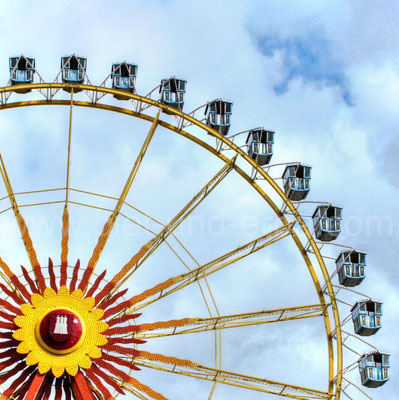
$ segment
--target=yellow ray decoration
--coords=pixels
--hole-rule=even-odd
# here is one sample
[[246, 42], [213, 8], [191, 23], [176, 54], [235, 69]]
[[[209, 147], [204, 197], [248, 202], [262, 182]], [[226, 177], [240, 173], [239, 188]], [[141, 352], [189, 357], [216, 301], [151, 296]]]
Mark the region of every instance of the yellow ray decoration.
[[[86, 369], [91, 367], [91, 358], [101, 358], [101, 352], [99, 346], [107, 344], [107, 338], [102, 334], [109, 326], [101, 320], [104, 312], [100, 309], [93, 309], [95, 303], [93, 298], [83, 298], [82, 290], [75, 290], [71, 294], [66, 286], [62, 286], [57, 292], [47, 287], [42, 295], [34, 293], [31, 297], [31, 302], [21, 305], [22, 315], [15, 318], [14, 322], [20, 329], [14, 332], [13, 338], [21, 342], [17, 349], [17, 353], [27, 354], [26, 365], [33, 365], [37, 364], [40, 374], [47, 373], [50, 369], [55, 377], [61, 377], [65, 371], [70, 375], [75, 376], [80, 367]], [[58, 310], [66, 310], [71, 312], [80, 320], [81, 328], [81, 336], [75, 345], [65, 350], [58, 350], [47, 345], [41, 336], [40, 327], [43, 320], [46, 316]]]

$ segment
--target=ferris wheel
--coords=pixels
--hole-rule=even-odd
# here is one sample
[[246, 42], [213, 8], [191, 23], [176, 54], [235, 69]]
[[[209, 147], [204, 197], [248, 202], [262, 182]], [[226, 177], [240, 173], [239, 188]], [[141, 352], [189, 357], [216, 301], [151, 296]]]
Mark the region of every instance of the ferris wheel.
[[[46, 82], [36, 68], [35, 59], [22, 56], [10, 58], [10, 79], [8, 85], [0, 89], [0, 110], [42, 108], [52, 112], [54, 105], [68, 107], [68, 126], [54, 128], [63, 132], [67, 145], [61, 148], [59, 158], [66, 159], [62, 169], [63, 181], [54, 186], [41, 180], [27, 182], [28, 189], [15, 190], [14, 181], [23, 182], [16, 169], [11, 173], [9, 155], [0, 153], [0, 167], [5, 193], [1, 201], [0, 215], [12, 215], [30, 264], [20, 270], [1, 253], [0, 343], [2, 399], [112, 399], [116, 397], [145, 399], [228, 398], [283, 398], [336, 400], [351, 396], [371, 398], [368, 389], [380, 386], [389, 380], [389, 354], [378, 350], [363, 338], [376, 333], [381, 328], [382, 304], [354, 289], [366, 277], [366, 252], [335, 243], [341, 231], [342, 208], [330, 203], [309, 201], [311, 167], [299, 162], [271, 164], [276, 132], [260, 127], [231, 134], [232, 102], [218, 98], [188, 113], [183, 113], [187, 82], [176, 77], [166, 78], [145, 96], [136, 94], [137, 65], [126, 62], [114, 63], [107, 78], [98, 86], [91, 84], [87, 74], [87, 59], [76, 55], [61, 57], [61, 69], [53, 82]], [[268, 326], [287, 326], [295, 330], [296, 323], [319, 327], [314, 340], [320, 342], [326, 376], [322, 388], [292, 383], [273, 378], [274, 364], [280, 364], [295, 377], [297, 364], [282, 359], [257, 360], [266, 367], [261, 376], [224, 367], [226, 351], [222, 338], [230, 332], [237, 332], [236, 336], [266, 335]], [[79, 108], [96, 109], [96, 119], [111, 113], [147, 126], [145, 135], [125, 176], [103, 177], [100, 191], [72, 185], [74, 173], [74, 115]], [[192, 154], [199, 149], [214, 161], [211, 166], [219, 165], [203, 183], [200, 171], [192, 184], [196, 189], [171, 218], [165, 222], [129, 201], [142, 168], [151, 157], [151, 144], [160, 129], [168, 133], [167, 140], [181, 139]], [[187, 249], [186, 240], [193, 246], [193, 237], [185, 238], [178, 229], [213, 199], [218, 209], [224, 208], [223, 187], [231, 176], [246, 187], [250, 196], [259, 200], [275, 221], [254, 238], [243, 242], [238, 233], [224, 231], [226, 238], [209, 239], [209, 246], [195, 242], [196, 255]], [[275, 306], [259, 300], [247, 301], [257, 293], [252, 281], [234, 277], [243, 262], [250, 261], [254, 271], [268, 250], [293, 254], [293, 260], [304, 268], [292, 264], [288, 273], [266, 287], [276, 299], [284, 290], [283, 281], [294, 275], [294, 267], [306, 273], [316, 302]], [[43, 216], [57, 213], [61, 226], [58, 248], [50, 248], [51, 254], [40, 254], [37, 245], [41, 235], [33, 234], [25, 215], [32, 208]], [[74, 228], [73, 216], [79, 213], [99, 213], [101, 224], [93, 246]], [[143, 232], [132, 240], [111, 240], [121, 219]], [[247, 293], [238, 312], [224, 312], [220, 303], [232, 305], [240, 295], [238, 288]], [[100, 267], [102, 255], [111, 244], [115, 249], [108, 273]], [[87, 264], [71, 258], [74, 247], [88, 250]], [[187, 382], [203, 383], [203, 391], [197, 398]], [[122, 182], [118, 195], [107, 192], [115, 181]], [[179, 307], [162, 305], [179, 295]], [[144, 203], [161, 195], [156, 192], [143, 195]], [[212, 364], [201, 363], [205, 346]], [[358, 343], [372, 348], [364, 353], [357, 350]], [[355, 369], [359, 369], [358, 382], [349, 379]], [[187, 310], [199, 310], [198, 301], [205, 312], [199, 315]], [[48, 144], [43, 136], [39, 146], [44, 149]], [[196, 288], [195, 296], [187, 293], [192, 286]], [[50, 256], [46, 266], [38, 261]], [[212, 279], [223, 273], [223, 282]], [[171, 262], [179, 266], [167, 271]], [[54, 174], [47, 166], [46, 175]], [[117, 164], [121, 154], [114, 154]], [[277, 334], [276, 342], [284, 338]], [[352, 322], [353, 329], [345, 327]]]

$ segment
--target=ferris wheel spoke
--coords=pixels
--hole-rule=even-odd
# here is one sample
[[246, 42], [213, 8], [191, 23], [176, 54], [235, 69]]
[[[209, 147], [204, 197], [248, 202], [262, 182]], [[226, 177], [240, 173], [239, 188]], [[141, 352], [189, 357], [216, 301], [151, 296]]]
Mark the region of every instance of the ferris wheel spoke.
[[25, 247], [27, 254], [33, 269], [34, 274], [36, 278], [38, 286], [41, 292], [43, 292], [46, 286], [45, 279], [42, 272], [41, 267], [37, 258], [37, 255], [35, 250], [25, 221], [20, 212], [5, 166], [5, 165], [2, 157], [0, 153], [0, 170], [8, 195], [15, 216]]
[[65, 205], [67, 208], [69, 198], [70, 178], [70, 166], [71, 150], [72, 128], [73, 106], [74, 105], [73, 100], [73, 96], [74, 92], [72, 87], [71, 92], [70, 104], [69, 111], [70, 109], [69, 118], [68, 140], [67, 158], [67, 162], [66, 181], [66, 192]]
[[41, 374], [37, 371], [30, 385], [25, 397], [24, 396], [24, 400], [35, 400], [41, 388], [46, 377], [46, 374]]
[[62, 218], [62, 228], [61, 251], [61, 257], [60, 280], [60, 286], [66, 285], [67, 279], [68, 255], [69, 231], [69, 213], [68, 208], [70, 185], [71, 146], [72, 132], [73, 102], [73, 96], [74, 92], [72, 87], [71, 92], [70, 104], [69, 123], [68, 135], [67, 158], [66, 185], [65, 192], [66, 190], [65, 204], [63, 213]]
[[206, 367], [198, 364], [182, 367], [181, 365], [171, 364], [156, 360], [147, 360], [139, 357], [135, 359], [135, 364], [141, 367], [145, 367], [161, 371], [168, 372], [190, 377], [224, 384], [251, 390], [272, 394], [283, 397], [287, 397], [302, 400], [330, 400], [332, 395], [326, 392], [297, 386], [265, 379], [231, 372], [223, 370]]
[[[22, 283], [17, 276], [13, 273], [9, 267], [0, 257], [0, 267], [4, 275], [2, 273], [2, 276], [5, 281], [8, 285], [11, 288], [16, 290], [16, 291], [19, 295], [24, 297], [25, 299], [29, 301], [30, 299], [30, 294]], [[12, 298], [17, 302], [19, 302], [16, 297], [15, 297], [11, 295]], [[6, 292], [6, 291], [3, 287], [2, 289]]]
[[92, 394], [92, 390], [90, 387], [88, 380], [83, 374], [80, 370], [72, 380], [72, 388], [74, 395], [75, 399], [90, 400], [94, 400], [94, 398]]
[[158, 125], [161, 108], [157, 114], [153, 122], [131, 171], [116, 205], [114, 210], [104, 226], [103, 230], [98, 240], [98, 242], [89, 261], [81, 282], [79, 289], [85, 290], [92, 274], [95, 268], [115, 223], [131, 187], [143, 160]]
[[[157, 400], [169, 400], [161, 394], [155, 391], [148, 386], [143, 384], [136, 379], [135, 379], [131, 377], [129, 381], [127, 382], [123, 382], [123, 386], [125, 390], [134, 395], [138, 398], [144, 400], [156, 399]], [[146, 396], [143, 394], [144, 392]]]
[[134, 386], [119, 379], [117, 379], [117, 380], [121, 386], [125, 390], [136, 397], [141, 400], [149, 400], [153, 398], [151, 398], [138, 391]]
[[60, 282], [60, 286], [66, 285], [67, 281], [68, 254], [69, 232], [69, 213], [67, 204], [65, 204], [62, 219], [62, 228], [61, 251], [61, 255]]
[[3, 385], [7, 379], [17, 376], [20, 372], [20, 374], [10, 385], [7, 389], [2, 392], [0, 398], [4, 399], [8, 399], [14, 394], [23, 389], [24, 384], [27, 380], [31, 378], [32, 374], [34, 373], [35, 367], [33, 366], [28, 366], [24, 363], [22, 363], [17, 366], [9, 370], [5, 373], [1, 375], [0, 380], [0, 384]]
[[[131, 298], [129, 312], [140, 309], [187, 286], [204, 278], [256, 252], [288, 236], [292, 230], [293, 224], [289, 223], [266, 234], [219, 257], [193, 270], [170, 279], [163, 283], [156, 286], [160, 290], [154, 291], [147, 291], [140, 295]], [[149, 296], [142, 296], [147, 292]]]
[[[91, 386], [93, 386], [94, 385], [104, 398], [104, 399], [109, 400], [113, 399], [113, 398], [107, 387], [102, 383], [105, 382], [109, 385], [112, 380], [111, 380], [107, 374], [105, 374], [100, 377], [98, 374], [99, 369], [95, 370], [96, 366], [93, 364], [91, 368], [87, 370], [86, 371], [87, 378], [91, 380]], [[124, 394], [123, 390], [121, 394]]]
[[65, 378], [64, 380], [63, 378], [62, 386], [65, 397], [65, 400], [72, 400], [72, 392], [70, 383], [69, 379]]
[[128, 263], [124, 265], [120, 272], [113, 277], [112, 279], [96, 297], [96, 303], [100, 302], [106, 295], [112, 295], [144, 262], [167, 238], [193, 211], [223, 180], [233, 169], [236, 158], [236, 155], [226, 163], [221, 169], [192, 199], [161, 231], [158, 235], [150, 240], [141, 248], [139, 252], [134, 255]]
[[[93, 372], [94, 372], [117, 391], [122, 394], [125, 394], [124, 391], [127, 387], [140, 391], [141, 396], [143, 393], [147, 395], [152, 399], [159, 400], [169, 400], [158, 392], [155, 391], [148, 386], [143, 384], [139, 381], [128, 374], [126, 370], [122, 370], [111, 364], [103, 359], [98, 359], [96, 362], [98, 366], [93, 364], [92, 368], [94, 368]], [[125, 361], [125, 366], [130, 369], [134, 366], [129, 362]], [[108, 399], [107, 395], [105, 399]], [[148, 397], [143, 397], [146, 399]]]
[[160, 322], [151, 324], [145, 324], [139, 325], [139, 333], [134, 335], [135, 339], [146, 340], [152, 338], [202, 332], [255, 325], [292, 320], [319, 317], [324, 315], [327, 305], [315, 304], [317, 305], [311, 305], [270, 310], [222, 316], [211, 318], [186, 319], [182, 320], [185, 324], [179, 323], [181, 320]]

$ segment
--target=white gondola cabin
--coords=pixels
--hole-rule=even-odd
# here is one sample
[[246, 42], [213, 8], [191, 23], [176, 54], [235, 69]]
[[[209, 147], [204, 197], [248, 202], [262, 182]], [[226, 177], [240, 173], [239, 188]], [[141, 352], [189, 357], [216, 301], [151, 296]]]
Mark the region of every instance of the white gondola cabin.
[[313, 222], [315, 233], [317, 239], [323, 241], [331, 241], [336, 239], [341, 231], [342, 213], [342, 208], [337, 207], [330, 205], [318, 205], [313, 215]]
[[[136, 64], [131, 64], [126, 62], [112, 64], [111, 74], [112, 84], [112, 88], [120, 90], [129, 93], [135, 93], [135, 84], [137, 75], [137, 71], [138, 67]], [[122, 94], [115, 94], [113, 97], [119, 100], [127, 100], [130, 98]]]
[[[63, 83], [74, 84], [82, 84], [84, 81], [86, 72], [87, 64], [87, 60], [86, 58], [75, 56], [77, 55], [73, 55], [68, 57], [61, 57], [61, 71], [62, 79]], [[65, 88], [66, 92], [71, 92], [71, 88]], [[74, 92], [81, 91], [74, 88]]]
[[[184, 102], [184, 97], [186, 90], [187, 81], [173, 77], [167, 79], [162, 79], [159, 90], [161, 96], [159, 101], [163, 104], [174, 108], [181, 111], [183, 110]], [[170, 114], [167, 110], [163, 110], [165, 113]]]
[[355, 303], [351, 310], [355, 333], [364, 336], [370, 336], [376, 333], [381, 327], [382, 307], [382, 303], [370, 300], [360, 301]]
[[358, 364], [360, 372], [362, 385], [371, 388], [375, 388], [381, 386], [389, 380], [390, 354], [377, 351], [364, 354], [358, 361]]
[[267, 165], [270, 161], [273, 154], [273, 150], [274, 138], [275, 132], [266, 130], [262, 128], [258, 128], [256, 129], [250, 130], [247, 138], [246, 143], [248, 147], [248, 155], [257, 162], [260, 166]]
[[208, 103], [205, 109], [206, 120], [206, 124], [223, 135], [226, 136], [228, 132], [231, 125], [232, 103], [218, 99]]
[[366, 257], [366, 253], [354, 250], [350, 251], [344, 251], [340, 253], [335, 262], [340, 284], [347, 287], [353, 287], [359, 285], [363, 281], [365, 277]]
[[302, 200], [306, 198], [310, 190], [311, 170], [310, 166], [303, 165], [299, 164], [295, 164], [287, 165], [283, 174], [283, 182], [285, 193], [289, 199], [294, 201], [298, 201]]
[[[22, 85], [31, 84], [33, 81], [35, 70], [35, 59], [26, 57], [22, 55], [18, 57], [13, 57], [9, 58], [9, 62], [10, 78], [11, 85]], [[15, 92], [20, 93], [27, 93], [31, 91], [31, 89], [15, 89]]]

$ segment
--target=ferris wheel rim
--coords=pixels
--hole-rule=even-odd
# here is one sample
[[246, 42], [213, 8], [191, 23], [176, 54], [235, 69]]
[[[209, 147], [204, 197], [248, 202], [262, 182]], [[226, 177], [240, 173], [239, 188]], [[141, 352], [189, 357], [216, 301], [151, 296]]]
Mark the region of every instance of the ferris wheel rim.
[[[325, 306], [324, 320], [329, 352], [329, 385], [328, 394], [339, 400], [340, 396], [342, 380], [342, 338], [339, 314], [334, 291], [329, 274], [318, 246], [306, 224], [290, 200], [272, 178], [251, 158], [240, 148], [220, 133], [190, 115], [152, 99], [133, 93], [128, 93], [120, 90], [97, 86], [81, 84], [47, 83], [40, 83], [0, 87], [0, 94], [3, 100], [4, 93], [13, 92], [17, 89], [23, 90], [28, 89], [53, 89], [58, 90], [63, 89], [96, 92], [107, 94], [122, 94], [132, 100], [137, 101], [162, 110], [166, 110], [170, 114], [187, 121], [220, 140], [249, 164], [266, 180], [269, 185], [288, 207], [299, 224], [302, 231], [305, 235], [312, 249], [325, 281], [330, 301], [327, 303], [321, 288], [319, 279], [304, 247], [294, 228], [289, 231], [309, 270], [321, 304]], [[76, 106], [109, 111], [132, 116], [151, 122], [155, 120], [153, 116], [129, 109], [103, 103], [73, 100], [72, 104]], [[226, 164], [229, 160], [224, 154], [205, 142], [181, 128], [160, 119], [157, 123], [162, 127], [179, 134], [195, 143], [219, 158]], [[264, 199], [284, 224], [289, 223], [274, 202], [260, 186], [243, 170], [234, 163], [233, 167], [239, 175], [247, 181]], [[0, 110], [33, 106], [54, 105], [70, 105], [71, 101], [51, 98], [46, 100], [33, 100], [14, 102], [1, 102]], [[331, 305], [335, 330], [337, 360], [336, 369], [334, 362], [334, 350], [330, 316], [327, 309], [329, 304]]]

